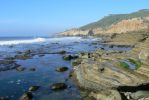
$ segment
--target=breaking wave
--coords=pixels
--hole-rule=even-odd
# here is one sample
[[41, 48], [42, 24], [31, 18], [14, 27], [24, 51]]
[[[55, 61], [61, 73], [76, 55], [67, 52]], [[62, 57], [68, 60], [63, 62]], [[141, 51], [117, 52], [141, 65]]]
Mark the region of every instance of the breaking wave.
[[0, 45], [10, 45], [23, 44], [28, 44], [41, 42], [45, 42], [47, 40], [44, 38], [36, 38], [34, 39], [19, 40], [9, 40], [5, 41], [4, 39], [4, 41], [0, 41]]

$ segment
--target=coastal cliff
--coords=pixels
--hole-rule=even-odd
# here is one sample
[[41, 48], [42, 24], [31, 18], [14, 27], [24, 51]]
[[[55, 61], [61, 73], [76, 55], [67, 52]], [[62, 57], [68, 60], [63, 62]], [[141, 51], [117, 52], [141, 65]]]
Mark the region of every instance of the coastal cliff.
[[84, 30], [78, 29], [71, 29], [67, 31], [60, 33], [62, 35], [70, 36], [74, 36], [89, 35], [110, 35], [114, 33], [121, 34], [121, 33], [125, 33], [137, 31], [148, 30], [149, 25], [146, 21], [145, 23], [145, 19], [147, 21], [149, 21], [149, 17], [145, 17], [141, 18], [134, 18], [126, 20], [123, 20], [115, 24], [113, 24], [107, 28], [106, 29], [100, 28], [102, 27], [97, 28]]
[[72, 36], [81, 35], [110, 35], [116, 33], [118, 34], [132, 32], [137, 31], [148, 30], [149, 26], [148, 21], [149, 23], [149, 10], [140, 10], [140, 11], [133, 13], [129, 14], [125, 14], [111, 15], [107, 16], [100, 20], [96, 22], [83, 26], [80, 28], [67, 30], [67, 31], [60, 33], [60, 35]]
[[85, 30], [75, 29], [72, 29], [68, 30], [64, 32], [60, 33], [60, 35], [71, 36], [84, 36], [85, 34], [85, 36], [89, 35], [93, 35], [94, 33], [93, 34], [92, 30]]
[[[84, 89], [89, 90], [85, 100], [91, 100], [87, 99], [92, 97], [96, 100], [149, 100], [149, 92], [146, 92], [146, 90], [149, 90], [149, 48], [149, 10], [145, 10], [141, 10], [130, 14], [126, 14], [110, 15], [105, 17], [99, 21], [86, 25], [80, 28], [76, 29], [69, 30], [59, 34], [61, 35], [72, 36], [87, 36], [89, 35], [102, 37], [102, 45], [110, 46], [108, 47], [113, 49], [112, 50], [108, 50], [104, 48], [100, 48], [93, 52], [89, 53], [84, 52], [79, 54], [79, 58], [72, 63], [74, 67], [74, 76], [77, 81], [79, 86]], [[118, 48], [121, 47], [125, 49], [130, 48], [130, 50], [126, 51], [114, 50], [114, 48]]]

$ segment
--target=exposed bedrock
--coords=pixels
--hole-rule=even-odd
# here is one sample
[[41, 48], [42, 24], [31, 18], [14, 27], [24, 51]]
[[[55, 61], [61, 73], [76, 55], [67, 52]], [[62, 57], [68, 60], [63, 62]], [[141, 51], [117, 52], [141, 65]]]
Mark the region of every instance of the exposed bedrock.
[[[110, 91], [129, 92], [134, 92], [138, 93], [138, 91], [145, 91], [149, 90], [149, 57], [148, 55], [149, 51], [148, 47], [149, 49], [148, 43], [149, 45], [149, 39], [146, 40], [146, 41], [137, 45], [130, 51], [121, 53], [113, 51], [113, 52], [101, 50], [99, 50], [95, 51], [97, 52], [80, 55], [81, 63], [77, 64], [79, 65], [74, 66], [75, 71], [74, 72], [78, 81], [79, 85], [84, 88], [89, 89], [93, 91], [98, 91], [98, 93], [96, 93], [96, 97], [98, 97], [97, 94], [103, 96], [103, 93], [100, 91], [104, 92], [104, 93], [104, 97], [107, 98], [111, 97], [113, 92], [109, 92], [112, 93], [108, 95], [105, 95], [107, 93]], [[114, 97], [112, 98], [118, 98], [113, 95]], [[102, 100], [103, 99], [99, 99], [95, 98], [98, 100]], [[118, 99], [112, 99], [115, 100], [120, 100]], [[134, 98], [138, 98], [140, 97], [136, 97]], [[110, 99], [106, 99], [104, 100], [108, 100]], [[143, 95], [144, 94], [140, 95], [143, 96]]]
[[142, 74], [135, 71], [130, 71], [126, 69], [122, 68], [119, 67], [121, 66], [116, 67], [116, 64], [109, 64], [112, 63], [116, 63], [118, 62], [111, 61], [105, 62], [102, 64], [98, 64], [94, 61], [90, 61], [83, 62], [77, 67], [75, 73], [76, 71], [77, 78], [81, 86], [88, 88], [95, 89], [95, 90], [110, 89], [116, 89], [120, 86], [135, 86], [140, 84], [149, 82], [149, 78], [148, 75], [142, 75]]

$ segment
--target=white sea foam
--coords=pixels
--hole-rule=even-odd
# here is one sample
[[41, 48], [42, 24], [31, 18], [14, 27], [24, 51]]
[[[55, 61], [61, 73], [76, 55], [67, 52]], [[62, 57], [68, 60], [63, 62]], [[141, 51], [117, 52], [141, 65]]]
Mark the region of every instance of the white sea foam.
[[61, 43], [68, 43], [77, 41], [78, 42], [87, 40], [85, 41], [89, 40], [87, 41], [95, 40], [91, 38], [92, 39], [86, 39], [79, 37], [54, 37], [52, 38], [38, 38], [30, 39], [26, 39], [20, 40], [22, 39], [18, 40], [6, 40], [0, 41], [0, 46], [5, 45], [10, 45], [25, 44], [40, 43], [44, 42], [51, 43], [58, 43], [56, 42]]
[[0, 45], [10, 45], [23, 44], [28, 44], [41, 42], [45, 42], [47, 40], [44, 38], [36, 38], [34, 39], [19, 40], [10, 40], [4, 41], [0, 41]]

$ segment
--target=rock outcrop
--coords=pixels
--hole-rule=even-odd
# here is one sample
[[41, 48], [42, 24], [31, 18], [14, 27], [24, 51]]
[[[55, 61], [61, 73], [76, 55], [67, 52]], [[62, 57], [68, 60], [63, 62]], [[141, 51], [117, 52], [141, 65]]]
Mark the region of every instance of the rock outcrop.
[[18, 65], [15, 61], [11, 60], [0, 60], [0, 72], [3, 71], [11, 70], [16, 68], [20, 66], [21, 65]]
[[[80, 59], [82, 60], [80, 64], [76, 66], [74, 66], [76, 77], [80, 86], [94, 91], [99, 91], [95, 94], [98, 95], [104, 95], [100, 92], [104, 92], [104, 94], [108, 93], [110, 94], [103, 97], [105, 98], [109, 98], [112, 93], [112, 92], [109, 93], [108, 91], [120, 91], [123, 93], [127, 91], [138, 91], [145, 89], [149, 89], [148, 85], [149, 83], [149, 74], [148, 76], [149, 70], [149, 60], [148, 55], [149, 45], [149, 39], [148, 37], [145, 41], [145, 42], [140, 43], [133, 48], [133, 49], [128, 52], [120, 52], [99, 50], [93, 53], [83, 54], [85, 55], [80, 55]], [[135, 69], [131, 69], [131, 64], [136, 67]], [[123, 90], [123, 86], [124, 88], [127, 87], [124, 92]], [[140, 53], [144, 54], [142, 55], [140, 59]], [[142, 96], [138, 97], [134, 97], [140, 99], [141, 97]], [[119, 99], [112, 99], [115, 100], [121, 100]], [[145, 87], [146, 88], [141, 88], [141, 87]], [[146, 54], [147, 51], [147, 56]], [[103, 99], [98, 99], [101, 100]]]
[[91, 35], [95, 34], [91, 31], [93, 30], [85, 30], [75, 29], [71, 29], [69, 30], [68, 30], [64, 32], [60, 33], [60, 35], [71, 36], [81, 36]]

